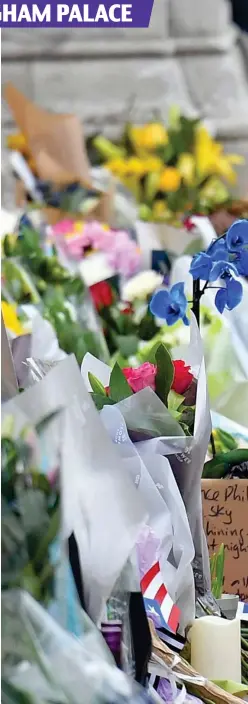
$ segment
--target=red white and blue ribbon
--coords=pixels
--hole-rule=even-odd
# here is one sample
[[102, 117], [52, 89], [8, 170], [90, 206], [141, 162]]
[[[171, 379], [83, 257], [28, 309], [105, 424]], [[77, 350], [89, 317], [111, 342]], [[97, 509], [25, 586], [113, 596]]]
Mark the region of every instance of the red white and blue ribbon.
[[167, 627], [174, 633], [176, 633], [179, 624], [180, 616], [180, 611], [171, 598], [164, 583], [159, 562], [158, 560], [141, 579], [141, 589], [145, 603], [147, 614], [156, 617], [154, 618], [160, 620], [160, 627]]

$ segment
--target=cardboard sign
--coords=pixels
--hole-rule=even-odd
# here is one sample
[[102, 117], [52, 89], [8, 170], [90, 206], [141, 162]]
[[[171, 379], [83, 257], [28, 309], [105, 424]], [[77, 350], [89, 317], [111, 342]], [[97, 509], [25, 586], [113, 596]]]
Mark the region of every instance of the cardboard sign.
[[203, 479], [202, 484], [202, 494], [204, 525], [210, 555], [217, 551], [223, 542], [225, 546], [224, 592], [239, 595], [241, 601], [248, 601], [248, 480], [244, 479], [222, 480]]

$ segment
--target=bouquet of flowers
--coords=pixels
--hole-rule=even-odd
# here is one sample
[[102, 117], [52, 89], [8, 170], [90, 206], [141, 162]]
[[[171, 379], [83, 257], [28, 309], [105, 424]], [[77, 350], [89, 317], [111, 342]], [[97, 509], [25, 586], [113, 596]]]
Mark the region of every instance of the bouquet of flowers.
[[127, 124], [118, 143], [113, 143], [99, 134], [90, 141], [89, 148], [94, 148], [94, 156], [98, 154], [98, 163], [104, 164], [122, 183], [132, 191], [139, 204], [139, 219], [151, 222], [165, 222], [180, 226], [186, 214], [211, 214], [219, 207], [228, 207], [232, 199], [225, 182], [233, 184], [236, 180], [236, 173], [233, 166], [243, 163], [243, 158], [236, 155], [226, 155], [222, 146], [211, 137], [206, 128], [198, 119], [187, 119], [176, 108], [172, 108], [168, 128], [162, 122], [155, 121], [143, 126]]
[[[87, 387], [93, 394], [93, 398], [102, 415], [105, 424], [114, 442], [119, 444], [125, 454], [128, 442], [133, 443], [138, 456], [147, 467], [148, 458], [153, 459], [154, 467], [158, 462], [157, 477], [157, 485], [164, 486], [164, 470], [158, 459], [167, 457], [171, 466], [185, 504], [195, 548], [196, 557], [193, 563], [197, 577], [196, 587], [197, 593], [206, 593], [210, 588], [210, 578], [207, 551], [202, 526], [202, 511], [200, 493], [200, 482], [211, 430], [211, 425], [207, 394], [205, 371], [201, 340], [196, 322], [192, 315], [191, 320], [191, 338], [189, 346], [185, 349], [177, 350], [176, 359], [174, 363], [164, 345], [158, 342], [150, 353], [148, 359], [140, 368], [123, 370], [116, 364], [112, 371], [89, 355], [85, 356], [81, 369]], [[184, 315], [187, 307], [186, 301]]]
[[117, 361], [122, 366], [128, 366], [128, 360], [136, 356], [140, 347], [147, 342], [152, 341], [155, 335], [159, 334], [160, 328], [149, 310], [149, 303], [152, 294], [163, 282], [164, 277], [151, 270], [141, 272], [127, 281], [121, 288], [121, 295], [118, 287], [113, 279], [98, 282], [90, 287], [90, 292], [101, 319], [110, 354], [114, 356], [112, 361]]
[[89, 286], [117, 274], [126, 278], [133, 275], [140, 268], [141, 262], [141, 255], [136, 243], [131, 238], [127, 231], [111, 229], [109, 226], [96, 221], [89, 222], [75, 221], [69, 219], [60, 222], [50, 229], [49, 240], [55, 243], [70, 262], [80, 262], [80, 269], [84, 279]]
[[29, 221], [24, 217], [21, 222], [19, 236], [6, 235], [3, 241], [2, 280], [2, 294], [6, 301], [14, 302], [24, 317], [33, 317], [33, 307], [37, 306], [43, 317], [50, 321], [56, 332], [60, 348], [68, 353], [74, 352], [80, 364], [86, 351], [92, 351], [103, 359], [108, 359], [108, 353], [105, 341], [87, 289], [81, 277], [72, 274], [61, 265], [55, 249], [54, 248], [51, 257], [47, 255], [42, 247], [39, 232], [33, 229]]

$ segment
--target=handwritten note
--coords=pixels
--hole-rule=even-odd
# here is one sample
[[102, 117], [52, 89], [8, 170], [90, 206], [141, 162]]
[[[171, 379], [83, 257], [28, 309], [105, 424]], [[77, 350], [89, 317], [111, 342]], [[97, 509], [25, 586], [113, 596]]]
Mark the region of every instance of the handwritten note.
[[241, 601], [248, 601], [248, 480], [216, 480], [204, 479], [202, 483], [202, 494], [204, 525], [210, 555], [218, 550], [219, 546], [224, 542], [225, 550], [224, 592], [238, 594]]

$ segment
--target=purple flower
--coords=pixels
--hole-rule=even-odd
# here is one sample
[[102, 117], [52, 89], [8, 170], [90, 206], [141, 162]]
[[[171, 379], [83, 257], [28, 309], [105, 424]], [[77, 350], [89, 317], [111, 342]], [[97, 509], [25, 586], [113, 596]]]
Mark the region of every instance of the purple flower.
[[175, 324], [178, 320], [182, 319], [185, 325], [189, 325], [189, 321], [186, 314], [188, 303], [184, 291], [184, 282], [179, 282], [172, 287], [169, 291], [162, 289], [154, 293], [149, 306], [152, 314], [163, 320], [166, 320], [168, 326]]

